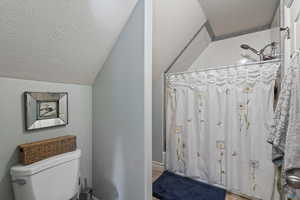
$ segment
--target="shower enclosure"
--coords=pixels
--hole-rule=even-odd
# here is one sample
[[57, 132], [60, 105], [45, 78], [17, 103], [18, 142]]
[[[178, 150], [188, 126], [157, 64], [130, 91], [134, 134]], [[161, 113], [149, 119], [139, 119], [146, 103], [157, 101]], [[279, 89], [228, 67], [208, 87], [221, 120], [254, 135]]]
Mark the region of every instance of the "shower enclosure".
[[274, 90], [280, 64], [280, 59], [271, 61], [254, 63], [242, 65], [235, 65], [189, 72], [167, 74], [166, 80], [166, 168], [173, 172], [224, 188], [235, 193], [253, 198], [269, 200], [274, 193], [273, 189], [275, 173], [271, 157], [272, 148], [266, 141], [272, 121], [274, 101]]
[[[281, 77], [284, 73], [284, 57], [281, 53], [284, 48], [283, 44], [286, 37], [286, 31], [279, 28], [283, 23], [283, 1], [280, 2], [278, 18], [270, 27], [271, 39], [269, 43], [262, 44], [260, 49], [246, 41], [239, 44], [239, 48], [251, 56], [246, 63], [236, 60], [236, 64], [230, 65], [221, 62], [219, 66], [206, 66], [200, 67], [196, 70], [174, 73], [168, 73], [170, 66], [164, 75], [164, 111], [163, 129], [164, 137], [163, 142], [164, 146], [163, 161], [167, 170], [213, 185], [224, 188], [228, 191], [253, 199], [267, 200], [280, 198], [277, 191], [275, 169], [272, 159], [272, 147], [266, 142], [271, 127], [276, 97], [277, 87], [280, 83]], [[225, 49], [229, 51], [231, 47], [226, 47]], [[241, 60], [245, 57], [241, 53]]]

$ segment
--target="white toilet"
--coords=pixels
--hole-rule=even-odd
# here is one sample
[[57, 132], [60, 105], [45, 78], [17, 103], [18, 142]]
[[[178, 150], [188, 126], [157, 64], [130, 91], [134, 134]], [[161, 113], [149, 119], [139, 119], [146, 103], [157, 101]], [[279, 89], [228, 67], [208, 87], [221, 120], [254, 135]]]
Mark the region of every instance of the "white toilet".
[[16, 166], [12, 167], [10, 172], [11, 174], [13, 187], [15, 196], [15, 200], [68, 200], [72, 199], [77, 196], [79, 185], [79, 165], [81, 153], [80, 149], [75, 151], [73, 152], [66, 153], [43, 160], [30, 165], [24, 166]]

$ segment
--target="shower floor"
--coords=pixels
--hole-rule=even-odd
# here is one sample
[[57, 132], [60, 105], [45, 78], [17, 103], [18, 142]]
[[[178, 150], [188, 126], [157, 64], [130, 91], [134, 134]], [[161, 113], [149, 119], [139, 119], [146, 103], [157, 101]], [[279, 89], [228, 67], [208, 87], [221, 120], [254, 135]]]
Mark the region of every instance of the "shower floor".
[[[152, 181], [154, 182], [163, 172], [164, 171], [162, 167], [158, 167], [153, 165], [152, 168]], [[231, 194], [232, 193], [227, 193], [226, 198], [226, 200], [250, 200], [245, 198], [244, 198], [237, 195]], [[158, 199], [153, 197], [153, 200], [160, 200]]]

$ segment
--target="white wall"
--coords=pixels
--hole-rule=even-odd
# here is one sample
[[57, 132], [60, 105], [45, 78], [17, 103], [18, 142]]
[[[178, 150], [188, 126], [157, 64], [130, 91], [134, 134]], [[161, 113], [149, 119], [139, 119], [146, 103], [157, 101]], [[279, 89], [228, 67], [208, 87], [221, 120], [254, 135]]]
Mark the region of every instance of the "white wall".
[[144, 141], [145, 137], [144, 108], [144, 64], [145, 60], [144, 53], [144, 1], [139, 1], [130, 18], [105, 64], [102, 70], [99, 74], [94, 85], [93, 92], [93, 107], [94, 111], [93, 120], [93, 164], [94, 188], [97, 195], [100, 199], [111, 200], [140, 200], [145, 199], [145, 187], [149, 187], [145, 182], [145, 169], [146, 171], [144, 146], [146, 145]]
[[202, 30], [200, 32], [189, 45], [184, 51], [183, 53], [169, 70], [170, 73], [174, 72], [178, 72], [188, 70], [190, 67], [198, 57], [209, 45], [212, 41], [211, 42], [211, 38], [205, 26], [204, 26]]
[[[89, 183], [91, 186], [92, 178], [92, 87], [88, 86], [69, 84], [64, 84], [44, 82], [4, 78], [0, 78], [0, 92], [1, 96], [0, 101], [0, 148], [0, 200], [13, 200], [13, 195], [10, 180], [9, 170], [12, 165], [18, 163], [18, 155], [17, 146], [21, 144], [71, 134], [77, 136], [78, 148], [82, 149], [81, 168], [81, 176], [88, 178]], [[28, 132], [24, 130], [24, 117], [23, 94], [26, 91], [51, 92], [68, 92], [69, 96], [69, 123], [67, 126], [40, 130]]]
[[240, 46], [242, 44], [248, 44], [254, 48], [259, 49], [263, 48], [263, 47], [271, 42], [271, 34], [270, 30], [264, 30], [266, 31], [257, 32], [236, 37], [218, 41], [212, 42], [208, 47], [195, 61], [189, 70], [193, 70], [204, 67], [211, 67], [223, 65], [230, 65], [238, 63], [238, 61], [242, 59], [242, 54], [248, 54], [250, 57], [259, 61], [259, 57], [252, 53], [248, 51], [241, 49]]
[[[273, 21], [271, 25], [270, 33], [271, 35], [271, 40], [279, 43], [280, 45], [281, 39], [281, 34], [279, 29], [280, 27], [281, 16], [280, 15], [280, 6], [279, 6], [276, 11]], [[281, 48], [278, 48], [278, 51], [275, 53], [279, 54], [281, 50]]]
[[[206, 18], [198, 0], [191, 0], [187, 1], [177, 0], [154, 0], [153, 3], [153, 75], [153, 148], [153, 160], [158, 161], [162, 161], [162, 114], [162, 74], [171, 64], [193, 37], [200, 29], [202, 25], [206, 22]], [[197, 57], [204, 48], [202, 47], [206, 45], [205, 38], [203, 43], [196, 42], [193, 48], [199, 54], [195, 55], [192, 53], [185, 54], [185, 58], [180, 61], [180, 65], [177, 65], [176, 70], [183, 70], [191, 65], [192, 61]], [[201, 36], [205, 36], [204, 31]], [[197, 40], [201, 42], [201, 39]]]

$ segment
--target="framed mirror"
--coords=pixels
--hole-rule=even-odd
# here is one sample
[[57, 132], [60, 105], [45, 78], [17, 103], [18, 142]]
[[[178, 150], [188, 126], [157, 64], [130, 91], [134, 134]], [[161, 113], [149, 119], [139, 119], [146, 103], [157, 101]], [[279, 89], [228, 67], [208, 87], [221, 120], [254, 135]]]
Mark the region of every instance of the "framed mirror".
[[68, 124], [68, 93], [56, 93], [34, 92], [24, 92], [25, 120], [25, 129], [29, 131], [29, 130], [33, 130], [52, 127], [59, 126], [63, 126]]

